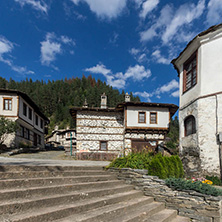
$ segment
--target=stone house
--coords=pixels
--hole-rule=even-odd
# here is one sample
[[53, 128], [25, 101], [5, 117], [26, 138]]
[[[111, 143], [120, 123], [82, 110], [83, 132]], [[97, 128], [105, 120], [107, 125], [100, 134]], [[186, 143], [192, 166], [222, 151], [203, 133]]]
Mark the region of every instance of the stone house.
[[73, 129], [64, 129], [62, 130], [54, 130], [50, 135], [46, 137], [46, 144], [48, 144], [54, 147], [63, 146], [65, 147], [63, 148], [70, 148], [71, 144], [71, 138], [72, 140], [72, 146], [75, 147], [76, 145], [76, 131]]
[[180, 81], [180, 95], [179, 114], [180, 136], [180, 152], [185, 169], [188, 174], [192, 176], [207, 175], [220, 175], [221, 171], [221, 142], [222, 138], [219, 137], [222, 131], [222, 66], [221, 57], [222, 59], [222, 24], [221, 24], [209, 28], [209, 29], [197, 35], [186, 47], [172, 63], [177, 71]]
[[83, 107], [74, 107], [69, 110], [76, 124], [76, 154], [78, 159], [99, 159], [103, 160], [105, 159], [110, 160], [118, 156], [121, 156], [130, 152], [136, 152], [141, 151], [144, 149], [154, 151], [158, 144], [164, 141], [165, 136], [168, 131], [170, 119], [178, 109], [177, 105], [171, 104], [156, 103], [134, 102], [130, 102], [130, 98], [127, 93], [125, 97], [125, 102], [119, 104], [114, 108], [107, 107], [107, 97], [104, 93], [101, 97], [101, 108], [89, 107], [85, 103]]
[[49, 119], [42, 113], [37, 105], [32, 101], [28, 95], [19, 91], [13, 90], [4, 89], [0, 89], [0, 115], [14, 121], [16, 121], [19, 127], [16, 133], [8, 135], [4, 144], [9, 147], [19, 147], [19, 144], [22, 143], [29, 144], [30, 146], [39, 147], [41, 148], [45, 147], [44, 139], [45, 129], [46, 125], [49, 123]]

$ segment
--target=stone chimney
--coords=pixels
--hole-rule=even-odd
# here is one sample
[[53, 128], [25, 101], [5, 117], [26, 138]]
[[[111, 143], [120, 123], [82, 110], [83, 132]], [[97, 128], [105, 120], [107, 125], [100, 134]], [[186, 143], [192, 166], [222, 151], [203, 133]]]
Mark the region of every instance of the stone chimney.
[[101, 96], [101, 109], [106, 109], [107, 107], [107, 97], [104, 92]]
[[84, 103], [82, 107], [84, 108], [88, 108], [88, 104], [86, 98], [85, 99]]
[[130, 96], [127, 92], [125, 95], [125, 102], [130, 102]]

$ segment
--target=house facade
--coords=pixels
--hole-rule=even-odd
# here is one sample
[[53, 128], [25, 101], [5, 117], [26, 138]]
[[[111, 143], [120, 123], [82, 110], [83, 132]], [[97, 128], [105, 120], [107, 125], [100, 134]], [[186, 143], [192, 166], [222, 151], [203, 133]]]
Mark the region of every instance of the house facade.
[[154, 151], [158, 144], [160, 144], [164, 139], [168, 131], [169, 123], [170, 119], [177, 110], [178, 106], [171, 104], [150, 103], [134, 102], [130, 102], [129, 95], [126, 93], [125, 102], [119, 104], [114, 108], [107, 107], [107, 97], [104, 93], [101, 97], [101, 108], [89, 107], [86, 104], [82, 107], [74, 107], [69, 110], [76, 123], [76, 154], [78, 159], [91, 159], [110, 160], [118, 156], [122, 156], [130, 152], [139, 152], [144, 149]]
[[205, 175], [215, 175], [219, 176], [221, 173], [221, 140], [219, 136], [222, 131], [222, 65], [221, 61], [222, 55], [222, 24], [212, 27], [196, 36], [172, 63], [177, 70], [180, 81], [180, 97], [179, 114], [180, 136], [180, 152], [187, 174], [194, 176]]
[[73, 129], [64, 129], [62, 130], [54, 130], [50, 135], [46, 137], [46, 144], [48, 144], [54, 147], [63, 146], [65, 148], [70, 148], [71, 144], [71, 142], [74, 149], [76, 145], [76, 131]]
[[22, 143], [27, 144], [31, 146], [43, 148], [45, 146], [44, 141], [45, 127], [49, 122], [48, 118], [40, 111], [38, 107], [26, 94], [16, 90], [0, 89], [0, 115], [13, 121], [17, 122], [18, 128], [17, 132], [13, 134], [8, 135], [4, 144], [9, 147], [19, 147]]

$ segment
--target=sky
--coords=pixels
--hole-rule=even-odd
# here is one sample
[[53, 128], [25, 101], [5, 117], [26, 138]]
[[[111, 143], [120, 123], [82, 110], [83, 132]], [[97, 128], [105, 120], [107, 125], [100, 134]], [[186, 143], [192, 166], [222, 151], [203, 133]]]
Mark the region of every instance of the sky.
[[29, 78], [46, 81], [76, 77], [92, 75], [95, 79], [100, 79], [119, 91], [132, 92], [145, 102], [179, 103], [179, 79], [176, 71], [170, 61], [175, 58], [197, 34], [212, 26], [222, 22], [222, 0], [121, 0], [0, 0], [0, 76], [9, 80], [10, 78], [19, 81]]

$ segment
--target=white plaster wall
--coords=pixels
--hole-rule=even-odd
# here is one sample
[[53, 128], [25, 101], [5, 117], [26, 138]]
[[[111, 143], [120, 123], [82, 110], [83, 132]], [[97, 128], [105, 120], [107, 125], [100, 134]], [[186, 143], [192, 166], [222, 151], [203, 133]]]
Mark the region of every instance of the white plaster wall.
[[[17, 95], [13, 94], [15, 95], [4, 93], [5, 94], [1, 93], [0, 93], [0, 115], [7, 116], [17, 116], [18, 109], [17, 105], [18, 103], [17, 99]], [[4, 109], [3, 104], [3, 99], [5, 98], [12, 98], [12, 110], [4, 110], [3, 107]]]
[[[202, 58], [201, 48], [199, 48], [197, 54], [197, 84], [189, 90], [184, 93], [183, 92], [183, 63], [187, 62], [186, 61], [186, 60], [179, 61], [181, 62], [180, 69], [179, 81], [180, 87], [180, 107], [182, 107], [186, 105], [190, 102], [195, 99], [201, 95], [201, 74], [200, 76], [201, 70], [201, 56]], [[192, 55], [191, 53], [190, 56]]]
[[210, 41], [206, 43], [201, 46], [201, 59], [200, 63], [201, 67], [201, 96], [214, 93], [221, 91], [222, 91], [222, 64], [221, 60], [222, 56], [222, 36], [220, 36], [220, 38], [213, 39]]
[[[127, 127], [146, 127], [163, 128], [167, 128], [169, 125], [169, 109], [167, 108], [160, 108], [142, 107], [127, 107]], [[146, 112], [146, 123], [138, 123], [138, 112], [142, 111], [140, 112]], [[150, 124], [150, 112], [157, 112], [157, 124]]]

